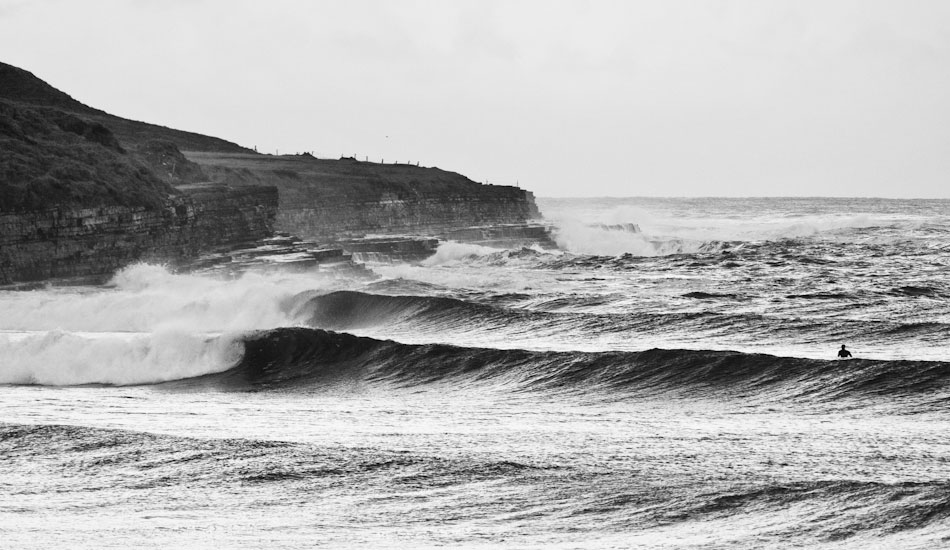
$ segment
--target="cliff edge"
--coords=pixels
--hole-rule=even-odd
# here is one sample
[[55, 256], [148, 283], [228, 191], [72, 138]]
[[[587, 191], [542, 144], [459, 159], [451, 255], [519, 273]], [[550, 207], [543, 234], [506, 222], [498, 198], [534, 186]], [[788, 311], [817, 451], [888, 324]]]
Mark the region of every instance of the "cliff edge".
[[132, 260], [190, 256], [217, 245], [265, 237], [275, 229], [327, 244], [370, 235], [405, 235], [517, 246], [548, 240], [544, 229], [532, 222], [541, 217], [531, 193], [516, 187], [483, 185], [454, 172], [418, 166], [361, 162], [354, 159], [327, 160], [305, 155], [266, 156], [222, 139], [125, 119], [85, 105], [24, 70], [0, 62], [0, 262], [0, 283], [87, 274], [112, 270]]
[[[277, 189], [270, 187], [243, 187], [237, 191], [225, 184], [199, 189], [173, 186], [205, 177], [198, 166], [187, 161], [171, 142], [124, 142], [107, 124], [111, 116], [88, 108], [19, 69], [0, 64], [0, 284], [61, 278], [88, 278], [110, 274], [117, 268], [140, 260], [171, 261], [192, 257], [217, 246], [258, 239], [272, 235], [277, 206]], [[170, 171], [162, 169], [167, 158], [182, 160]]]
[[531, 192], [516, 187], [479, 184], [460, 174], [435, 168], [401, 164], [379, 164], [347, 158], [336, 160], [318, 159], [308, 155], [289, 155], [279, 156], [185, 151], [185, 156], [200, 166], [212, 180], [230, 182], [234, 185], [272, 185], [280, 190], [277, 229], [312, 239], [352, 238], [369, 234], [441, 236], [465, 228], [488, 226], [526, 224], [541, 217]]
[[231, 152], [253, 152], [248, 149], [223, 139], [165, 127], [158, 125], [126, 119], [86, 105], [57, 89], [24, 69], [0, 62], [0, 99], [32, 106], [46, 107], [77, 115], [88, 121], [97, 122], [106, 127], [114, 134], [123, 146], [130, 149], [139, 147], [151, 141], [160, 140], [172, 142], [181, 150]]

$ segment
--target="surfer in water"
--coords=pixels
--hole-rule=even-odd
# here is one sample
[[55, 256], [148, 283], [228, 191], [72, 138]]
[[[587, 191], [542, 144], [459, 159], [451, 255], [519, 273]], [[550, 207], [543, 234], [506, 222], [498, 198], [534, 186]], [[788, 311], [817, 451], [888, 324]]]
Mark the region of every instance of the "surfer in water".
[[852, 356], [851, 352], [847, 350], [845, 345], [842, 345], [840, 350], [839, 350], [837, 354], [838, 358], [851, 358]]

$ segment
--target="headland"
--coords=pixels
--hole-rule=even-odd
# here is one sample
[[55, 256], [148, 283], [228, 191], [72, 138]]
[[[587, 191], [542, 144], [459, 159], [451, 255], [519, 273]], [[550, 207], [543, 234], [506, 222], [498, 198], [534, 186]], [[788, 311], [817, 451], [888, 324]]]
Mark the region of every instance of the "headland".
[[[23, 69], [0, 63], [0, 228], [0, 285], [41, 281], [106, 278], [118, 268], [137, 261], [155, 261], [184, 266], [202, 254], [272, 245], [275, 235], [286, 242], [305, 243], [313, 258], [346, 257], [352, 254], [415, 260], [431, 254], [439, 241], [448, 239], [494, 246], [553, 246], [531, 193], [517, 187], [479, 184], [460, 174], [432, 167], [364, 162], [352, 158], [319, 159], [309, 155], [265, 155], [223, 139], [125, 119], [81, 103]], [[291, 249], [299, 255], [299, 244]]]

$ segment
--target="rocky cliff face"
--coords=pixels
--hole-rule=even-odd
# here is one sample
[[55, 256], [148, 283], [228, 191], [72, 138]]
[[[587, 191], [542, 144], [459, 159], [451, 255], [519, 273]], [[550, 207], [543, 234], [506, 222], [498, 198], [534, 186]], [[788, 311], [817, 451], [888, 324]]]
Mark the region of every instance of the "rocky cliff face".
[[436, 235], [460, 228], [474, 226], [523, 222], [532, 218], [533, 196], [529, 193], [516, 188], [489, 189], [482, 193], [446, 194], [420, 192], [411, 195], [387, 190], [377, 195], [357, 197], [323, 193], [320, 188], [313, 188], [305, 200], [282, 205], [277, 218], [277, 228], [309, 238], [320, 238], [377, 234], [403, 234]]
[[179, 186], [193, 206], [192, 238], [197, 240], [199, 251], [225, 246], [243, 245], [272, 235], [278, 208], [278, 189], [266, 186], [236, 187], [208, 183]]
[[185, 150], [245, 152], [251, 151], [234, 143], [218, 138], [122, 118], [84, 104], [52, 86], [26, 70], [0, 62], [0, 99], [5, 99], [27, 105], [51, 108], [61, 112], [76, 114], [86, 120], [105, 126], [126, 148], [133, 149], [153, 140], [160, 140], [172, 142], [180, 149]]
[[[84, 105], [21, 69], [0, 63], [0, 283], [107, 274], [134, 260], [176, 260], [210, 249], [268, 236], [275, 228], [323, 243], [375, 234], [417, 236], [411, 245], [391, 238], [380, 240], [381, 254], [415, 256], [432, 250], [431, 237], [520, 246], [546, 239], [546, 231], [530, 223], [540, 216], [531, 193], [516, 187], [481, 185], [461, 175], [436, 168], [363, 162], [353, 159], [325, 160], [306, 155], [279, 156], [261, 155], [225, 140], [124, 119]], [[351, 252], [374, 253], [370, 243], [352, 243]]]
[[344, 238], [375, 234], [441, 235], [461, 229], [503, 224], [524, 224], [540, 218], [533, 194], [517, 187], [478, 184], [461, 175], [436, 168], [425, 168], [409, 165], [387, 165], [357, 161], [352, 159], [330, 160], [318, 159], [305, 155], [279, 157], [259, 155], [185, 152], [188, 159], [196, 163], [213, 179], [243, 184], [269, 184], [280, 189], [280, 204], [276, 229], [312, 239]]
[[272, 188], [231, 189], [225, 186], [208, 186], [188, 190], [179, 196], [169, 199], [163, 209], [122, 206], [106, 206], [95, 208], [55, 208], [47, 210], [15, 213], [0, 213], [0, 284], [63, 278], [90, 278], [107, 277], [116, 269], [137, 261], [175, 262], [221, 246], [256, 240], [272, 234], [277, 205], [277, 190]]
[[138, 260], [176, 261], [222, 245], [231, 246], [272, 235], [277, 208], [277, 188], [217, 185], [177, 185], [205, 178], [198, 166], [185, 160], [173, 142], [150, 139], [123, 142], [108, 125], [111, 116], [82, 105], [23, 71], [0, 63], [0, 284], [62, 278], [109, 276], [115, 269]]

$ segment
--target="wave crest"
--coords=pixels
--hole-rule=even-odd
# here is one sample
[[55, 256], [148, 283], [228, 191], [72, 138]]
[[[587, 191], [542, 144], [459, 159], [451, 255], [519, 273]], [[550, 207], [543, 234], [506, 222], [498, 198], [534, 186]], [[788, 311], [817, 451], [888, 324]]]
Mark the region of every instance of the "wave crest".
[[31, 384], [60, 386], [94, 384], [121, 385], [150, 384], [224, 371], [238, 363], [242, 356], [243, 348], [237, 336], [198, 336], [179, 331], [167, 330], [153, 333], [74, 333], [55, 331], [25, 334], [0, 334], [0, 357], [4, 358], [0, 373], [0, 384]]
[[250, 335], [245, 341], [245, 352], [239, 364], [228, 371], [186, 383], [210, 383], [232, 389], [259, 389], [269, 387], [308, 390], [324, 390], [336, 383], [415, 387], [438, 383], [456, 389], [476, 385], [512, 391], [530, 391], [609, 399], [632, 397], [723, 397], [765, 402], [786, 401], [836, 402], [849, 398], [872, 398], [866, 402], [873, 405], [877, 396], [926, 396], [926, 402], [945, 403], [950, 397], [950, 363], [918, 361], [886, 361], [868, 360], [834, 361], [733, 352], [652, 349], [638, 352], [562, 352], [462, 347], [440, 344], [412, 345], [308, 328], [283, 328]]

